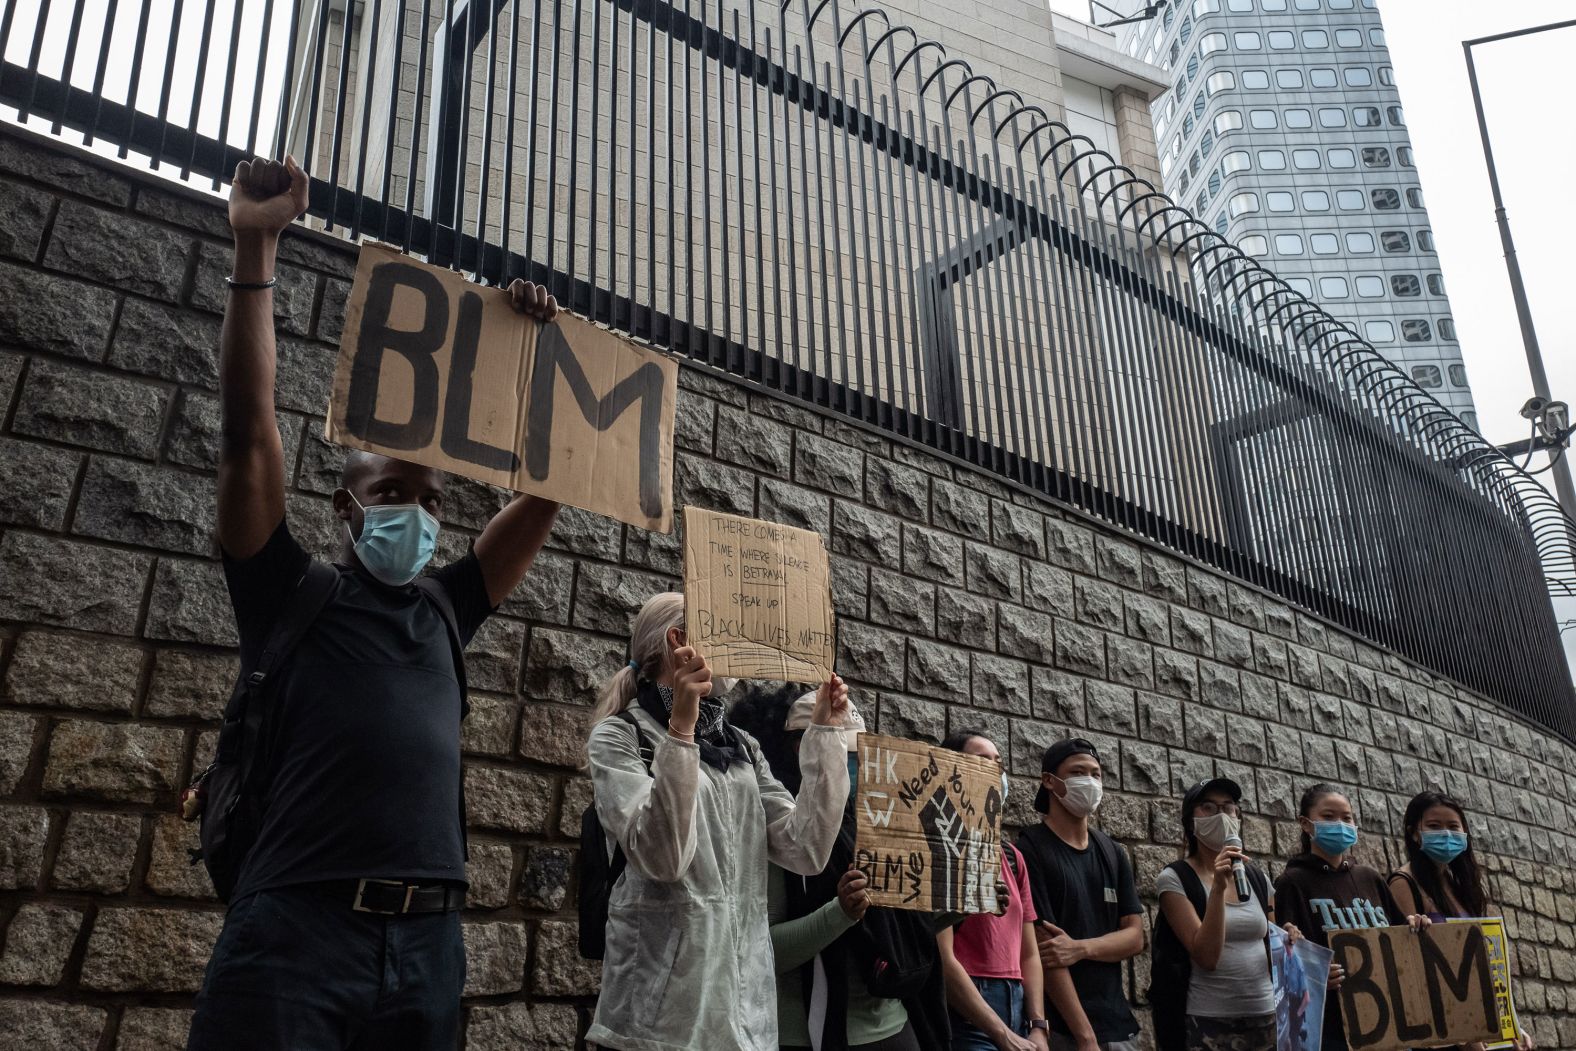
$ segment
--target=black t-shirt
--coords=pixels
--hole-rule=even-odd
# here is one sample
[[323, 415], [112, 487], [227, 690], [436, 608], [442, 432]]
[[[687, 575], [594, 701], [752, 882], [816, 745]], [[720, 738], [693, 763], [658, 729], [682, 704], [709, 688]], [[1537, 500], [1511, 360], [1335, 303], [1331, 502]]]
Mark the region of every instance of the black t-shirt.
[[[1116, 871], [1111, 873], [1095, 839], [1097, 832], [1090, 829], [1090, 843], [1083, 851], [1070, 846], [1044, 824], [1023, 829], [1017, 844], [1027, 863], [1035, 911], [1040, 919], [1052, 923], [1077, 940], [1099, 937], [1117, 930], [1107, 892], [1114, 898], [1114, 911], [1118, 919], [1143, 912], [1126, 850], [1115, 847]], [[1140, 1030], [1124, 992], [1122, 963], [1083, 960], [1069, 968], [1082, 1007], [1099, 1043], [1127, 1040]], [[1047, 1001], [1048, 1016], [1055, 1031], [1071, 1036], [1071, 1029]]]
[[[461, 696], [447, 632], [438, 608], [415, 584], [391, 588], [359, 570], [339, 565], [336, 590], [281, 668], [264, 732], [272, 767], [257, 844], [247, 860], [233, 898], [282, 885], [353, 878], [465, 881], [464, 842], [459, 811]], [[311, 561], [282, 521], [263, 548], [247, 560], [223, 560], [238, 627], [243, 661], [250, 666]], [[462, 641], [467, 643], [491, 611], [479, 562], [472, 553], [433, 574], [451, 598]]]

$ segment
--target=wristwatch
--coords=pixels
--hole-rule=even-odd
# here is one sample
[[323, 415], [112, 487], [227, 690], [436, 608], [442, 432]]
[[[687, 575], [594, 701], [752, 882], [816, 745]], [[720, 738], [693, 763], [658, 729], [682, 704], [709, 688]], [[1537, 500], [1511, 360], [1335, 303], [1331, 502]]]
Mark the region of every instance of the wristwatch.
[[1040, 1030], [1049, 1033], [1050, 1029], [1048, 1020], [1041, 1018], [1037, 1019], [1028, 1019], [1028, 1026], [1031, 1031]]

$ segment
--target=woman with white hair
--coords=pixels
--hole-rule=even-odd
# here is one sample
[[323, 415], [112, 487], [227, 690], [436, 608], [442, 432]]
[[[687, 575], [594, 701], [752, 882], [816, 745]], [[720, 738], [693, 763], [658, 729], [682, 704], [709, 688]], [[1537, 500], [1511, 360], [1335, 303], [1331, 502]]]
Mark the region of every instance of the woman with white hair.
[[598, 818], [628, 860], [610, 895], [601, 993], [587, 1040], [602, 1048], [637, 1051], [695, 1048], [773, 1051], [778, 1047], [775, 984], [767, 915], [767, 863], [808, 876], [825, 868], [850, 788], [842, 728], [848, 690], [836, 675], [821, 687], [800, 750], [801, 785], [797, 800], [773, 776], [754, 739], [728, 722], [705, 660], [685, 643], [683, 594], [666, 592], [648, 600], [633, 620], [629, 663], [605, 685], [594, 713], [588, 752]]

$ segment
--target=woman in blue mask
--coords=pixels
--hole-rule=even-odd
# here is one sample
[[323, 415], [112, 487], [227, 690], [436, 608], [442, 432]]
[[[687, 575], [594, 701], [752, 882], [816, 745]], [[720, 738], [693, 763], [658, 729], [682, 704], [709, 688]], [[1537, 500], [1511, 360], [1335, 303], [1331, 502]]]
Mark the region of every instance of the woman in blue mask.
[[[1298, 820], [1302, 830], [1302, 852], [1292, 858], [1273, 888], [1277, 921], [1296, 926], [1309, 941], [1327, 947], [1330, 932], [1341, 929], [1379, 927], [1410, 923], [1415, 929], [1429, 924], [1427, 916], [1409, 915], [1396, 903], [1382, 875], [1372, 867], [1356, 863], [1351, 856], [1359, 838], [1354, 810], [1347, 795], [1336, 786], [1320, 783], [1309, 788], [1301, 797]], [[1325, 1051], [1347, 1051], [1336, 989], [1346, 979], [1340, 964], [1332, 964], [1326, 997], [1321, 1047]]]
[[1404, 833], [1408, 862], [1389, 876], [1389, 888], [1405, 911], [1426, 913], [1437, 923], [1449, 918], [1486, 916], [1493, 914], [1484, 887], [1484, 878], [1472, 850], [1464, 809], [1455, 799], [1434, 791], [1420, 793], [1409, 802], [1404, 815]]

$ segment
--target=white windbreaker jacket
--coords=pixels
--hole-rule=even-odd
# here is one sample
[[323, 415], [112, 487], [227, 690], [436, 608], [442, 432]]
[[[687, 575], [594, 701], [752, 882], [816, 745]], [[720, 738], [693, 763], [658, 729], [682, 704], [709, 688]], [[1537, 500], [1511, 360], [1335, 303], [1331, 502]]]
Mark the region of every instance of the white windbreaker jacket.
[[589, 735], [588, 754], [598, 816], [608, 834], [623, 846], [629, 863], [611, 893], [601, 992], [587, 1041], [617, 1051], [774, 1051], [778, 1046], [775, 979], [767, 913], [768, 861], [797, 874], [812, 875], [824, 869], [839, 828], [849, 786], [844, 738], [838, 727], [811, 726], [804, 734], [799, 756], [803, 778], [798, 801], [774, 778], [754, 739], [743, 734], [754, 762], [733, 763], [725, 774], [700, 762], [698, 746], [674, 739], [636, 703], [630, 709], [655, 751], [649, 777], [639, 754], [634, 728], [622, 719], [603, 719]]

